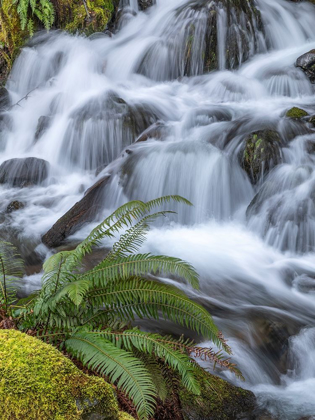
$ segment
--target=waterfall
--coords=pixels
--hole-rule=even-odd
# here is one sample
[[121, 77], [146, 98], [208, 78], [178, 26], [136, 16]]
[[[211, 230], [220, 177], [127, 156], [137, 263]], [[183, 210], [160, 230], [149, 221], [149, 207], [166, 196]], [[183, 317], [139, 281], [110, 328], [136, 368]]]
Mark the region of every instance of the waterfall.
[[[286, 112], [293, 107], [303, 108], [310, 116], [315, 114], [315, 89], [303, 71], [294, 65], [298, 57], [315, 48], [315, 6], [306, 1], [296, 3], [284, 0], [157, 0], [153, 6], [143, 11], [134, 0], [122, 0], [112, 37], [105, 33], [89, 37], [73, 36], [57, 31], [36, 34], [17, 58], [6, 86], [10, 94], [11, 106], [0, 114], [0, 164], [15, 158], [7, 178], [2, 178], [0, 166], [0, 236], [17, 244], [31, 269], [49, 252], [41, 242], [41, 236], [83, 196], [84, 191], [105, 175], [110, 177], [105, 187], [102, 217], [121, 204], [131, 199], [147, 200], [169, 194], [180, 194], [193, 202], [194, 208], [175, 207], [178, 215], [153, 228], [144, 247], [147, 252], [167, 254], [185, 259], [195, 266], [201, 276], [201, 291], [185, 291], [210, 310], [234, 351], [234, 359], [247, 379], [244, 385], [228, 374], [219, 372], [230, 380], [255, 392], [261, 408], [279, 420], [298, 420], [315, 414], [315, 368], [314, 345], [315, 277], [315, 127], [306, 120], [286, 118]], [[267, 145], [259, 149], [259, 153], [273, 156], [256, 172], [248, 170], [248, 155], [254, 136]], [[25, 158], [37, 159], [29, 176], [36, 177], [36, 183], [10, 179], [26, 170]], [[97, 220], [68, 238], [69, 242], [82, 239]], [[14, 201], [22, 203], [17, 211], [7, 210]], [[25, 280], [33, 287], [38, 277], [31, 276]]]

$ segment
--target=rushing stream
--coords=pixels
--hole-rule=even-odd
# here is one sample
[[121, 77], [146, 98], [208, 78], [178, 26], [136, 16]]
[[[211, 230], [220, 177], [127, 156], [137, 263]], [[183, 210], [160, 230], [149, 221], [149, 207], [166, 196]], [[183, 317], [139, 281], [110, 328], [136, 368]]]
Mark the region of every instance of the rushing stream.
[[[193, 209], [178, 207], [178, 217], [164, 226], [152, 229], [144, 250], [183, 258], [195, 266], [201, 277], [201, 292], [188, 292], [208, 308], [234, 351], [234, 359], [247, 379], [245, 385], [257, 395], [260, 406], [270, 412], [275, 420], [297, 420], [315, 414], [315, 155], [309, 152], [308, 145], [315, 141], [315, 131], [283, 116], [293, 106], [301, 107], [311, 115], [315, 114], [315, 89], [303, 72], [294, 65], [297, 58], [315, 47], [315, 6], [305, 2], [296, 4], [285, 0], [256, 0], [261, 17], [254, 13], [248, 23], [244, 14], [226, 10], [225, 2], [174, 0], [159, 0], [145, 12], [139, 12], [136, 1], [124, 1], [115, 35], [95, 34], [91, 38], [75, 37], [58, 32], [37, 35], [17, 59], [7, 84], [14, 105], [1, 120], [0, 145], [0, 162], [16, 157], [37, 157], [49, 162], [49, 176], [40, 186], [21, 188], [0, 185], [1, 234], [10, 239], [18, 239], [25, 258], [34, 248], [43, 258], [48, 251], [39, 239], [82, 196], [84, 191], [105, 174], [111, 174], [104, 196], [104, 215], [125, 201], [136, 198], [146, 200], [169, 194], [180, 194], [193, 202]], [[239, 158], [249, 133], [267, 128], [277, 130], [281, 137], [280, 162], [266, 177], [263, 172], [254, 185], [241, 166]], [[217, 55], [206, 62], [203, 55], [205, 39], [212, 39], [207, 28], [216, 15]], [[24, 208], [8, 214], [4, 210], [14, 199], [24, 203]], [[155, 131], [146, 142], [134, 142], [152, 123]], [[81, 239], [91, 229], [91, 224], [75, 234], [73, 240]], [[38, 285], [38, 274], [26, 279], [30, 288]], [[229, 380], [238, 383], [232, 376], [226, 374]], [[213, 61], [220, 71], [213, 71]]]

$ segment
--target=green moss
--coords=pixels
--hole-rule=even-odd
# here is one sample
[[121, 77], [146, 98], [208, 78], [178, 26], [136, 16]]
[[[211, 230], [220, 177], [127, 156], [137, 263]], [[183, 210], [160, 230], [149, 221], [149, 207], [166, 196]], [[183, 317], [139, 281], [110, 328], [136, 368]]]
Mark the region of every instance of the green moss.
[[101, 378], [89, 377], [82, 372], [67, 358], [55, 348], [35, 338], [14, 330], [0, 330], [0, 406], [1, 420], [73, 420], [86, 418], [89, 413], [96, 413], [101, 414], [103, 419], [110, 420], [118, 420], [118, 406], [114, 395], [112, 386], [108, 384]]
[[232, 385], [218, 377], [200, 369], [198, 376], [201, 386], [201, 396], [196, 396], [185, 389], [180, 389], [179, 396], [185, 420], [193, 418], [195, 420], [230, 420], [242, 415], [247, 414], [252, 412], [255, 406], [255, 398], [254, 393]]
[[135, 420], [134, 417], [133, 417], [130, 415], [124, 412], [119, 412], [119, 420]]
[[[88, 35], [98, 31], [103, 31], [110, 20], [115, 9], [115, 2], [111, 0], [86, 0], [89, 17], [82, 1], [74, 0], [76, 1], [70, 2], [70, 8], [68, 14], [66, 12], [62, 23], [66, 30], [72, 33], [78, 32], [83, 32]], [[66, 2], [70, 0], [62, 0]]]
[[286, 117], [294, 119], [300, 119], [309, 115], [306, 111], [297, 107], [294, 107], [292, 108], [286, 112]]

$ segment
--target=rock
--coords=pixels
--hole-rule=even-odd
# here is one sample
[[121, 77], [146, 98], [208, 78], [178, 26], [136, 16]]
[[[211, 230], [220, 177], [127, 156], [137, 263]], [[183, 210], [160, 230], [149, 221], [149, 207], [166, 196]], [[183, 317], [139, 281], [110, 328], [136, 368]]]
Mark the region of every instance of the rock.
[[53, 226], [42, 238], [42, 242], [49, 247], [56, 247], [62, 244], [66, 238], [78, 231], [84, 224], [94, 221], [96, 217], [103, 207], [104, 188], [110, 179], [110, 176], [105, 176], [99, 180], [90, 188], [86, 191], [84, 197], [78, 202], [63, 216], [56, 222]]
[[253, 183], [257, 183], [263, 176], [267, 175], [272, 168], [281, 162], [281, 139], [277, 131], [269, 130], [262, 130], [251, 133], [245, 141], [245, 147], [242, 153], [241, 160], [241, 164]]
[[49, 163], [45, 160], [33, 157], [27, 158], [17, 158], [8, 160], [2, 163], [0, 167], [0, 184], [8, 183], [12, 186], [21, 187], [36, 185], [42, 182], [47, 179], [49, 171]]
[[114, 395], [113, 388], [101, 378], [88, 376], [81, 371], [67, 358], [55, 348], [35, 338], [12, 329], [13, 330], [0, 330], [0, 407], [2, 420], [21, 419], [25, 420], [88, 419], [119, 420], [118, 405]]
[[151, 138], [157, 139], [161, 140], [166, 137], [167, 133], [167, 129], [165, 123], [161, 121], [157, 121], [157, 122], [153, 124], [140, 134], [140, 136], [136, 139], [136, 143], [146, 141]]
[[[151, 79], [159, 81], [170, 80], [186, 76], [197, 76], [218, 69], [224, 63], [225, 69], [234, 69], [247, 60], [254, 54], [260, 51], [260, 39], [263, 29], [260, 13], [255, 6], [255, 1], [251, 0], [244, 1], [236, 0], [191, 0], [177, 8], [175, 16], [171, 25], [163, 31], [162, 36], [148, 47], [136, 68], [136, 72], [142, 74]], [[226, 14], [227, 23], [223, 29], [218, 18], [223, 13]], [[222, 47], [222, 38], [225, 43]]]
[[315, 115], [314, 115], [310, 117], [309, 122], [310, 123], [315, 127]]
[[38, 122], [34, 138], [34, 143], [35, 143], [41, 138], [45, 131], [49, 128], [51, 124], [52, 118], [51, 116], [41, 116], [38, 120]]
[[10, 95], [7, 89], [3, 87], [1, 87], [0, 90], [0, 112], [6, 111], [11, 105], [11, 102]]
[[313, 49], [299, 57], [296, 62], [296, 66], [302, 69], [309, 79], [310, 79], [311, 83], [315, 83], [315, 49]]
[[285, 113], [286, 117], [299, 120], [305, 117], [309, 116], [309, 115], [306, 111], [302, 109], [297, 107], [294, 107], [292, 108]]
[[25, 206], [25, 204], [16, 200], [14, 201], [13, 201], [8, 205], [6, 209], [6, 213], [11, 213], [18, 210], [23, 209]]
[[253, 393], [233, 385], [216, 376], [212, 375], [205, 371], [200, 370], [199, 379], [201, 383], [201, 396], [196, 396], [184, 389], [179, 390], [179, 396], [182, 409], [185, 420], [230, 420], [242, 418], [248, 418], [252, 413], [256, 406], [256, 399]]
[[156, 1], [154, 0], [138, 0], [139, 11], [140, 10], [142, 10], [143, 11], [155, 4], [156, 4]]

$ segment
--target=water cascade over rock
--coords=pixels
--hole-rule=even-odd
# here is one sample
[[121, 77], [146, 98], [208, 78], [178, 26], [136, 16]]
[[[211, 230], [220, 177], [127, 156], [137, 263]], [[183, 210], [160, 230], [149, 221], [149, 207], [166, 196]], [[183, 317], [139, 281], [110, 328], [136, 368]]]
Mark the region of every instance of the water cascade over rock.
[[[312, 82], [312, 52], [315, 48], [315, 5], [306, 1], [296, 2], [284, 0], [163, 0], [149, 1], [123, 0], [111, 36], [105, 33], [88, 37], [72, 36], [57, 31], [37, 34], [23, 50], [15, 63], [4, 91], [0, 92], [0, 235], [20, 246], [29, 267], [37, 265], [54, 247], [64, 244], [71, 246], [86, 235], [95, 224], [119, 205], [131, 199], [147, 200], [168, 194], [180, 194], [193, 202], [194, 208], [177, 207], [177, 216], [168, 217], [150, 233], [144, 252], [164, 253], [185, 259], [195, 266], [201, 276], [201, 292], [187, 291], [212, 312], [234, 351], [233, 358], [247, 379], [245, 385], [257, 395], [260, 410], [280, 420], [298, 420], [315, 414], [314, 312], [315, 304], [315, 86]], [[34, 274], [26, 279], [26, 287], [38, 287], [38, 277]], [[227, 375], [227, 379], [237, 383], [236, 379]]]

